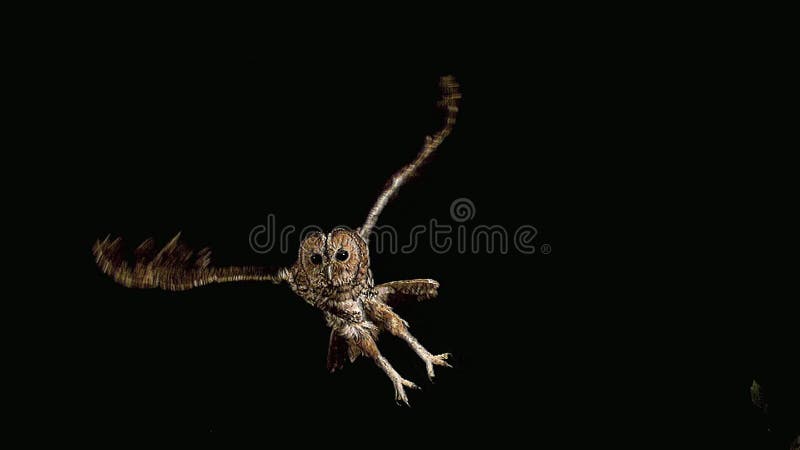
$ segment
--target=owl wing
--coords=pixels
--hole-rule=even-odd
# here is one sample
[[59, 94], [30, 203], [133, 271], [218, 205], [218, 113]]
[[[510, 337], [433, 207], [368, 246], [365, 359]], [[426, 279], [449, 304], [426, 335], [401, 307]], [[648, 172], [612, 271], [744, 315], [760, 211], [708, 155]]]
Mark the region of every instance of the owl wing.
[[380, 299], [390, 306], [394, 306], [405, 301], [412, 299], [419, 301], [430, 299], [436, 297], [438, 293], [439, 283], [431, 279], [413, 279], [407, 280], [395, 281], [381, 284], [376, 287]]
[[389, 201], [406, 181], [415, 175], [419, 169], [430, 157], [452, 131], [459, 108], [458, 104], [461, 97], [459, 85], [453, 76], [445, 76], [440, 79], [440, 86], [442, 93], [442, 98], [437, 104], [447, 112], [443, 127], [432, 136], [427, 136], [422, 148], [412, 162], [404, 166], [392, 175], [370, 211], [363, 225], [359, 228], [359, 233], [365, 242], [369, 242], [370, 236], [379, 216]]
[[138, 246], [134, 252], [135, 263], [129, 264], [122, 252], [121, 237], [113, 240], [106, 239], [95, 243], [92, 250], [99, 268], [116, 282], [130, 288], [157, 288], [173, 291], [181, 291], [213, 283], [218, 283], [253, 280], [260, 281], [270, 281], [277, 284], [287, 279], [288, 274], [286, 269], [259, 267], [211, 267], [211, 249], [205, 248], [195, 253], [182, 243], [179, 232], [169, 243], [157, 252], [153, 239], [148, 239]]

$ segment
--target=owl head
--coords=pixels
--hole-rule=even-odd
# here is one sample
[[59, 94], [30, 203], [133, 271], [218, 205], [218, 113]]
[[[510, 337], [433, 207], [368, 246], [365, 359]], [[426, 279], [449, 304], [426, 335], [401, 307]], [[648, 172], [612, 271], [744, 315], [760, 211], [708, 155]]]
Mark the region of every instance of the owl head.
[[329, 286], [340, 287], [359, 284], [367, 280], [369, 269], [369, 257], [367, 244], [357, 232], [346, 228], [336, 228], [326, 235], [321, 232], [310, 233], [301, 243], [298, 254], [297, 267], [301, 269], [311, 284], [318, 286]]

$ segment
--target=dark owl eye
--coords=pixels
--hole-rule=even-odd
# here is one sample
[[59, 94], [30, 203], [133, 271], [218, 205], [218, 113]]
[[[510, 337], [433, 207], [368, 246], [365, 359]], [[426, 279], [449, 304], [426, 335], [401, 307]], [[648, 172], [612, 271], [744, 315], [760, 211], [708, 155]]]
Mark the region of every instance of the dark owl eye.
[[310, 259], [313, 264], [317, 265], [321, 264], [322, 260], [322, 256], [320, 254], [316, 253], [314, 253], [311, 257]]
[[335, 255], [336, 259], [340, 261], [344, 261], [348, 259], [349, 254], [346, 250], [342, 249], [339, 249], [336, 253]]

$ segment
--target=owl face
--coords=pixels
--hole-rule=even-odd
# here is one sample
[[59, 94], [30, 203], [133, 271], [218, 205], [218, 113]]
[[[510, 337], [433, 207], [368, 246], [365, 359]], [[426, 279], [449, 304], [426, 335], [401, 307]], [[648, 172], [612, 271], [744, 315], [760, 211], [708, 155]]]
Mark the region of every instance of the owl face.
[[310, 234], [300, 245], [298, 257], [298, 263], [307, 277], [310, 283], [317, 286], [333, 286], [337, 287], [358, 284], [366, 279], [369, 268], [369, 258], [367, 246], [361, 237], [354, 231], [344, 228], [336, 228], [326, 235], [320, 232]]

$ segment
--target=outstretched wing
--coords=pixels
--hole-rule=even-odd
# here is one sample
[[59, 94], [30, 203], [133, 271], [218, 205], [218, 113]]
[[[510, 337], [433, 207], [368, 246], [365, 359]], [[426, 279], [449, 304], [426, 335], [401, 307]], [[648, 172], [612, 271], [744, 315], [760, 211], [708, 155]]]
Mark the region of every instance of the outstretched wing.
[[394, 306], [405, 301], [413, 299], [421, 301], [436, 297], [438, 293], [439, 283], [431, 279], [415, 279], [411, 280], [394, 281], [375, 286], [380, 299], [390, 306]]
[[178, 233], [167, 245], [157, 252], [153, 239], [147, 239], [134, 250], [135, 263], [131, 266], [122, 253], [121, 237], [113, 240], [106, 239], [95, 243], [92, 250], [99, 268], [116, 282], [130, 288], [157, 288], [173, 291], [181, 291], [213, 283], [255, 280], [260, 281], [270, 281], [277, 284], [287, 279], [288, 273], [285, 269], [258, 267], [211, 267], [211, 249], [205, 248], [195, 253], [180, 241]]
[[365, 242], [369, 242], [371, 232], [380, 214], [391, 198], [407, 180], [415, 174], [421, 166], [439, 146], [451, 132], [456, 120], [458, 109], [458, 103], [460, 98], [459, 85], [451, 75], [440, 78], [440, 87], [442, 91], [442, 98], [438, 103], [447, 113], [443, 127], [432, 136], [426, 136], [424, 145], [412, 162], [404, 166], [392, 175], [370, 211], [364, 224], [359, 228], [359, 233]]

